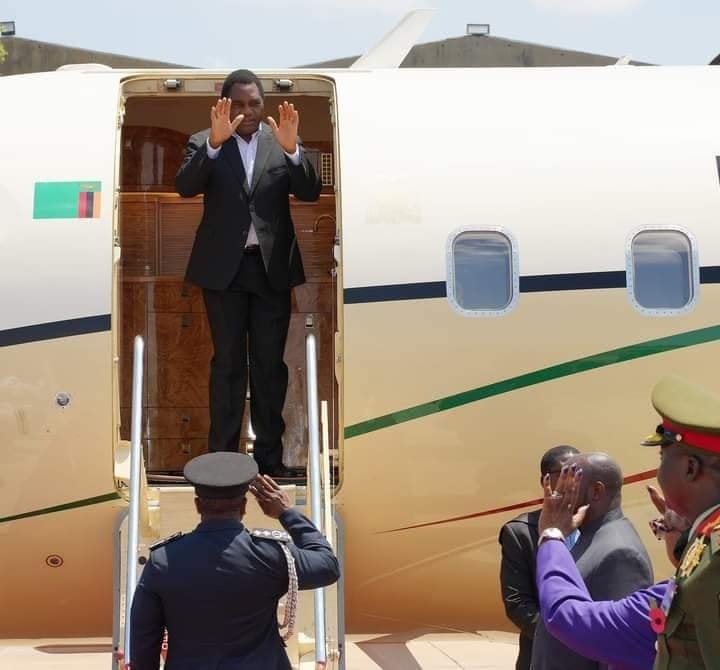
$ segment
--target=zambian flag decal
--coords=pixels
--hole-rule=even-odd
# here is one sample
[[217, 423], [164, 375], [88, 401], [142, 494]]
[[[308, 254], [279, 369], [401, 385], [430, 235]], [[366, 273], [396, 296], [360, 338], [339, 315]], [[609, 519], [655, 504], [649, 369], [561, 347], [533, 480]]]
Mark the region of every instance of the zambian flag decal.
[[101, 181], [87, 181], [83, 182], [35, 182], [33, 219], [65, 219], [88, 218], [99, 218], [101, 209]]

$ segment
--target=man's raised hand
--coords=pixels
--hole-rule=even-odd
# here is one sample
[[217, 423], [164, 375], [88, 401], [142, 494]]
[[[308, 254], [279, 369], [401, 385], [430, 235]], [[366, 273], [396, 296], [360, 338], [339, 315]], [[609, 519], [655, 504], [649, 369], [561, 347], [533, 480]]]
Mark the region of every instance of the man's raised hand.
[[228, 98], [219, 98], [215, 106], [211, 107], [211, 129], [209, 141], [210, 145], [213, 149], [218, 149], [226, 140], [230, 138], [244, 118], [244, 114], [240, 114], [231, 121], [230, 114], [231, 100]]
[[543, 479], [544, 496], [543, 505], [538, 524], [539, 533], [542, 533], [545, 529], [553, 527], [560, 529], [566, 537], [582, 524], [589, 505], [584, 505], [578, 508], [578, 504], [580, 492], [580, 484], [582, 477], [582, 468], [564, 465], [562, 469], [557, 482], [555, 490], [550, 489], [550, 475], [546, 474]]
[[255, 497], [262, 511], [269, 517], [277, 519], [284, 512], [292, 508], [292, 505], [289, 497], [273, 479], [266, 475], [259, 474], [250, 485], [249, 490]]
[[290, 154], [294, 154], [297, 148], [297, 134], [299, 123], [299, 114], [292, 103], [285, 102], [278, 106], [279, 116], [279, 126], [271, 116], [267, 118], [268, 123], [277, 141], [286, 153]]

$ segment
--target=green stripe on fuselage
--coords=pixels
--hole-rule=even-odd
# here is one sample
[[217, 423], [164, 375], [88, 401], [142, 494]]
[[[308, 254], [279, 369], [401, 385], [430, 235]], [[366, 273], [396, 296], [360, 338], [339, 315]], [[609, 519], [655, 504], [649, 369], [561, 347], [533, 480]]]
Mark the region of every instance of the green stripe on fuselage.
[[7, 517], [0, 517], [0, 523], [4, 523], [59, 512], [88, 506], [121, 499], [118, 493], [114, 492], [94, 497], [70, 502], [46, 508], [30, 511]]
[[418, 405], [345, 427], [344, 436], [348, 439], [437, 413], [449, 410], [487, 398], [552, 380], [627, 361], [706, 343], [720, 340], [720, 326], [713, 326], [640, 343], [600, 353], [552, 366]]

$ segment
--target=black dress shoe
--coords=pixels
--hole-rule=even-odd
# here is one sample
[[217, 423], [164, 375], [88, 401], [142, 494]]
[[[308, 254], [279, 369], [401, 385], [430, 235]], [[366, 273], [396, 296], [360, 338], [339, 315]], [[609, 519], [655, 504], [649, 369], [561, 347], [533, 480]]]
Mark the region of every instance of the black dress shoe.
[[286, 480], [288, 479], [292, 480], [305, 479], [306, 474], [304, 469], [294, 469], [288, 468], [284, 466], [279, 466], [270, 471], [264, 473], [274, 479], [282, 479]]

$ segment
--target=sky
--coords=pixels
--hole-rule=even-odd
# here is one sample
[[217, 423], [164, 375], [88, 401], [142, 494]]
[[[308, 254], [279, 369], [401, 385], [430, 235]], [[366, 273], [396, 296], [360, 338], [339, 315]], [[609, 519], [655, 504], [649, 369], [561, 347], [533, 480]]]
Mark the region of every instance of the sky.
[[671, 65], [706, 64], [720, 53], [720, 0], [254, 0], [79, 0], [0, 0], [0, 21], [15, 20], [17, 36], [33, 39], [200, 67], [219, 68], [276, 68], [294, 66], [363, 53], [379, 40], [410, 8], [433, 7], [436, 11], [420, 43], [465, 35], [467, 23], [488, 23], [494, 36], [613, 56], [630, 55], [634, 60]]

